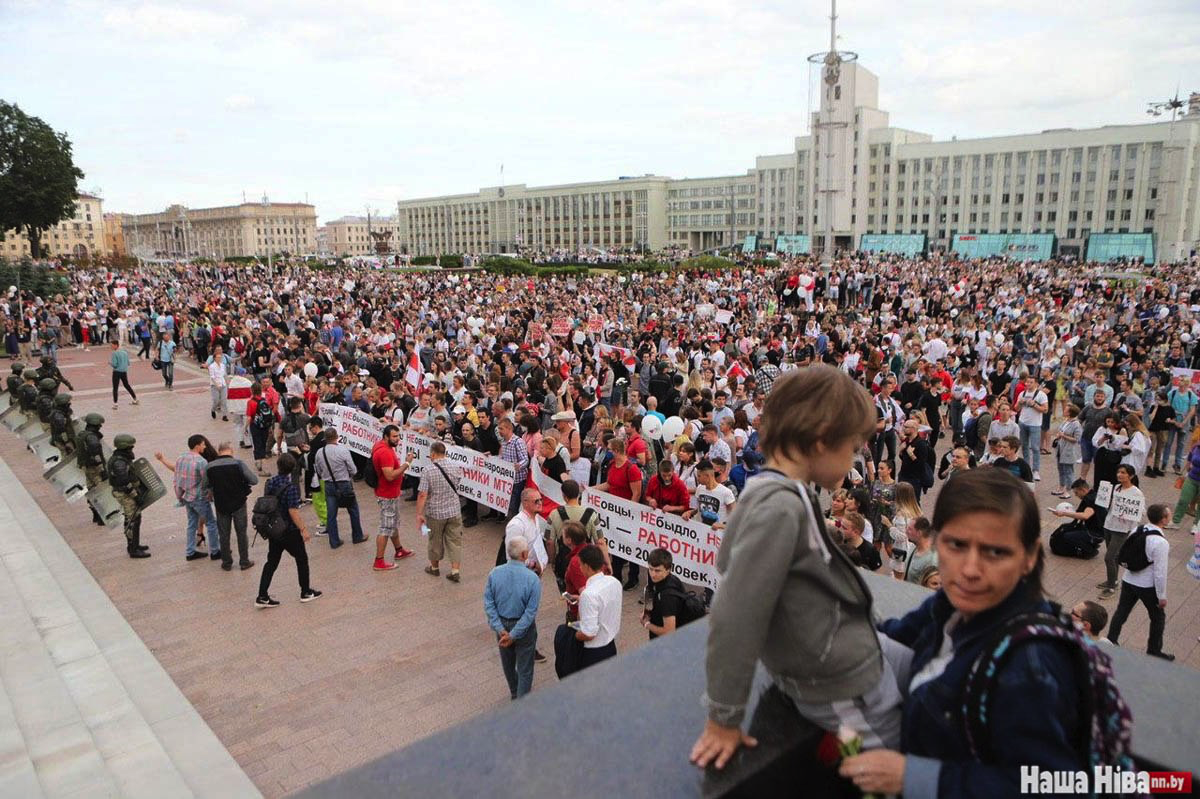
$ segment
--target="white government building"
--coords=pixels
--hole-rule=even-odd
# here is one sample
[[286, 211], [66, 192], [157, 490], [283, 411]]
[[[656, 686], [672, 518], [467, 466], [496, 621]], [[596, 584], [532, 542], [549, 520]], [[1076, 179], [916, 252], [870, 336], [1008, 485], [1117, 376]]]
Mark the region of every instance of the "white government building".
[[477, 193], [399, 201], [397, 205], [397, 250], [411, 254], [515, 252], [518, 248], [555, 249], [684, 247], [696, 252], [735, 245], [795, 252], [821, 251], [830, 221], [835, 250], [867, 249], [897, 252], [952, 248], [964, 253], [1046, 258], [1053, 251], [1107, 261], [1123, 256], [1172, 261], [1200, 250], [1200, 94], [1193, 94], [1186, 112], [1175, 121], [934, 142], [929, 134], [889, 126], [889, 113], [878, 109], [878, 78], [851, 60], [834, 66], [824, 65], [820, 109], [812, 114], [812, 135], [796, 137], [791, 153], [761, 156], [744, 175], [688, 179], [648, 175], [607, 181], [531, 187], [521, 184], [483, 188]]

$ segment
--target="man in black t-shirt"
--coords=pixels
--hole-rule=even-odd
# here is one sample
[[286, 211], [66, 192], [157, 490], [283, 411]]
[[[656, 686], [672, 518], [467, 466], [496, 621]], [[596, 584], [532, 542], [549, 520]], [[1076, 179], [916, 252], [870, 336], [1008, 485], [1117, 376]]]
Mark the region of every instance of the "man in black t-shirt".
[[1054, 515], [1060, 518], [1068, 518], [1084, 524], [1095, 539], [1103, 538], [1104, 532], [1104, 525], [1107, 509], [1096, 505], [1096, 492], [1091, 487], [1087, 480], [1078, 479], [1071, 485], [1071, 490], [1080, 501], [1075, 511], [1067, 511], [1053, 510]]
[[672, 554], [666, 549], [659, 548], [651, 551], [647, 558], [649, 579], [646, 590], [645, 605], [641, 621], [642, 625], [648, 632], [651, 640], [675, 631], [681, 622], [682, 603], [685, 589], [680, 579], [671, 573], [673, 562]]

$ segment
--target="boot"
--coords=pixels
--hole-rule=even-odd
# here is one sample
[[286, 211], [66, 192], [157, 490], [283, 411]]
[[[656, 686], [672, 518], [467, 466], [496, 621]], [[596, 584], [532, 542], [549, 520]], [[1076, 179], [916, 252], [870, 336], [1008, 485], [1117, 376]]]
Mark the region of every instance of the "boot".
[[95, 525], [102, 526], [106, 526], [103, 520], [94, 508], [92, 508], [92, 521]]
[[127, 550], [129, 557], [135, 559], [139, 559], [151, 557], [147, 547], [140, 544], [140, 515], [134, 523], [133, 528], [129, 535]]

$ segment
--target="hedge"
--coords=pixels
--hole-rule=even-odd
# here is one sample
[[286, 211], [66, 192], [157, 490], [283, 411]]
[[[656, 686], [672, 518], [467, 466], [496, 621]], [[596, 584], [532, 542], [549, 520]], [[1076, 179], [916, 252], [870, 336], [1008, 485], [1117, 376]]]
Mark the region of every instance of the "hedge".
[[444, 268], [462, 268], [464, 260], [462, 254], [443, 254], [438, 259], [438, 265]]
[[733, 268], [737, 266], [735, 262], [727, 258], [705, 255], [686, 260], [680, 265], [682, 269], [708, 271]]
[[430, 255], [420, 255], [418, 256], [414, 256], [411, 260], [411, 266], [428, 266], [437, 265], [439, 257]]

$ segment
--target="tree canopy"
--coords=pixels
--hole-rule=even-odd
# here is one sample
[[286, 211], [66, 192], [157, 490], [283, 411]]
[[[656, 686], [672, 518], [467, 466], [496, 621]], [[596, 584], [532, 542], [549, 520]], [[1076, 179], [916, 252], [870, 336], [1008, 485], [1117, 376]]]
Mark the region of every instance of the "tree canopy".
[[40, 118], [26, 114], [16, 105], [0, 100], [0, 235], [7, 230], [24, 231], [30, 242], [32, 256], [40, 256], [40, 239], [43, 232], [74, 213], [79, 181], [85, 175], [73, 162], [71, 144], [65, 133], [57, 132]]

